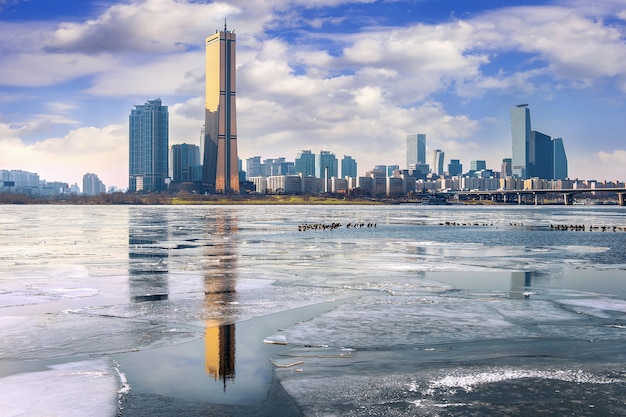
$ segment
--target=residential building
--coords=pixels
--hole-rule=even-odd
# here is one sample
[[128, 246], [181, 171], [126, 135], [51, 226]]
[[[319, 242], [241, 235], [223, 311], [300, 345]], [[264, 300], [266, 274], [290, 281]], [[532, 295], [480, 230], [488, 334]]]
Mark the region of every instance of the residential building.
[[102, 193], [106, 193], [106, 187], [99, 178], [96, 174], [90, 173], [86, 173], [83, 177], [83, 194], [91, 196], [95, 196]]
[[295, 174], [301, 174], [306, 177], [307, 176], [316, 176], [316, 161], [315, 154], [312, 154], [311, 150], [302, 150], [297, 156], [295, 160]]
[[345, 178], [347, 177], [352, 178], [356, 178], [357, 174], [357, 162], [350, 156], [345, 155], [341, 161], [341, 177]]
[[166, 179], [168, 175], [168, 107], [163, 105], [160, 99], [148, 101], [143, 105], [136, 105], [129, 117], [129, 192], [160, 192], [166, 190]]
[[512, 176], [512, 159], [510, 158], [505, 158], [502, 160], [500, 174], [501, 178], [510, 177]]
[[262, 171], [261, 156], [254, 156], [246, 160], [246, 176], [249, 181], [253, 177], [257, 177], [262, 175], [265, 173]]
[[320, 153], [315, 155], [315, 175], [319, 178], [324, 178], [329, 179], [332, 177], [338, 177], [338, 162], [334, 154], [328, 151], [320, 151]]
[[203, 180], [207, 185], [210, 192], [221, 193], [240, 193], [237, 145], [236, 106], [236, 34], [225, 27], [223, 31], [218, 32], [206, 38], [206, 95], [203, 158]]

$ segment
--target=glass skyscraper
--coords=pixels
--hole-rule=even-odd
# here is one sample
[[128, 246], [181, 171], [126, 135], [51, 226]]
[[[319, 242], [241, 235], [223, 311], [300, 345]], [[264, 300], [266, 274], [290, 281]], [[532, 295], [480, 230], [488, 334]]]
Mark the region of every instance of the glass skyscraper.
[[129, 192], [158, 192], [167, 190], [165, 180], [168, 175], [168, 106], [163, 106], [160, 98], [147, 102], [143, 105], [136, 105], [129, 117]]
[[527, 104], [521, 104], [511, 109], [510, 113], [511, 119], [512, 143], [512, 176], [525, 179], [528, 178], [528, 150], [531, 132], [530, 111]]
[[553, 175], [553, 179], [558, 180], [568, 179], [568, 163], [564, 147], [562, 138], [555, 138], [552, 140], [553, 148], [553, 158], [554, 156], [553, 164], [554, 170]]
[[302, 152], [298, 153], [295, 162], [295, 172], [300, 173], [304, 176], [315, 176], [316, 174], [315, 170], [316, 164], [315, 166], [316, 159], [314, 154], [312, 154], [311, 150], [303, 150]]
[[438, 175], [443, 175], [445, 170], [444, 169], [444, 162], [445, 152], [440, 149], [436, 149], [433, 154], [433, 172]]
[[341, 174], [342, 178], [348, 177], [353, 178], [357, 178], [357, 162], [350, 156], [345, 155], [341, 161]]
[[195, 145], [183, 143], [183, 144], [172, 145], [170, 152], [170, 176], [173, 182], [195, 181], [194, 172], [194, 168], [200, 164], [200, 156], [199, 147]]
[[220, 31], [206, 38], [206, 97], [203, 157], [203, 180], [208, 186], [210, 192], [223, 193], [239, 193], [239, 167], [237, 149], [236, 107], [236, 74], [235, 67], [236, 37], [234, 31], [228, 31], [225, 26], [224, 31]]
[[407, 168], [420, 164], [426, 164], [426, 134], [412, 134], [407, 136]]
[[325, 178], [338, 177], [338, 162], [334, 154], [328, 151], [320, 151], [320, 153], [315, 155], [315, 163], [316, 177], [321, 178]]

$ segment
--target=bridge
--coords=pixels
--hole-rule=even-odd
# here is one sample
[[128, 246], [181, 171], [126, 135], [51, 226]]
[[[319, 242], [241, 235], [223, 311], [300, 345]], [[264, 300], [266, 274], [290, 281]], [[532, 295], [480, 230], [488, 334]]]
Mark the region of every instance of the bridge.
[[626, 188], [614, 188], [574, 189], [539, 189], [507, 190], [503, 189], [493, 190], [447, 191], [447, 195], [462, 196], [476, 196], [480, 198], [489, 197], [492, 199], [501, 197], [504, 202], [510, 201], [509, 198], [516, 198], [519, 205], [531, 195], [535, 205], [540, 204], [540, 198], [548, 194], [561, 194], [565, 205], [569, 205], [573, 204], [573, 195], [577, 194], [592, 193], [616, 193], [618, 197], [618, 203], [621, 207], [626, 205]]

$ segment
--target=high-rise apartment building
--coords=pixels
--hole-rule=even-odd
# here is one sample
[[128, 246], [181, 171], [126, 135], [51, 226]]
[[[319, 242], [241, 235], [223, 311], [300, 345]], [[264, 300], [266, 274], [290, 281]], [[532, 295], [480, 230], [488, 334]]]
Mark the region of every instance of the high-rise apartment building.
[[316, 161], [315, 154], [312, 154], [311, 150], [302, 150], [297, 156], [295, 160], [295, 173], [300, 173], [304, 176], [315, 176], [316, 174], [315, 167], [316, 169]]
[[345, 177], [356, 178], [357, 176], [357, 162], [350, 156], [345, 155], [341, 161], [341, 175], [344, 179]]
[[338, 161], [335, 155], [328, 151], [320, 151], [320, 153], [315, 155], [315, 163], [316, 177], [321, 178], [325, 178], [338, 177]]
[[235, 32], [226, 30], [226, 24], [224, 29], [206, 38], [206, 96], [203, 156], [203, 181], [208, 185], [210, 192], [223, 193], [240, 193], [237, 145], [236, 108], [236, 70], [235, 65], [236, 39]]
[[168, 106], [163, 106], [160, 99], [148, 101], [143, 105], [136, 105], [129, 117], [129, 192], [158, 192], [166, 190], [166, 179], [168, 175]]
[[511, 177], [512, 175], [512, 159], [510, 158], [504, 158], [502, 161], [501, 166], [501, 170], [500, 172], [501, 178]]
[[407, 136], [407, 168], [409, 168], [413, 165], [426, 164], [426, 134], [411, 134]]
[[474, 161], [470, 161], [470, 171], [479, 171], [486, 170], [486, 161], [484, 160], [472, 160]]
[[172, 145], [170, 152], [170, 176], [173, 182], [189, 182], [199, 180], [194, 176], [195, 169], [200, 163], [200, 151], [197, 145], [183, 143], [181, 144]]
[[264, 173], [262, 171], [261, 156], [254, 156], [246, 160], [246, 175], [247, 179], [260, 176]]
[[512, 175], [524, 179], [528, 178], [528, 152], [531, 130], [530, 111], [527, 104], [521, 104], [511, 109], [510, 113], [511, 119], [512, 143]]
[[83, 194], [90, 196], [95, 196], [102, 193], [106, 193], [106, 187], [99, 178], [96, 174], [90, 173], [86, 173], [83, 177]]
[[444, 162], [445, 152], [439, 149], [436, 149], [433, 153], [433, 173], [440, 175], [440, 176], [444, 174]]

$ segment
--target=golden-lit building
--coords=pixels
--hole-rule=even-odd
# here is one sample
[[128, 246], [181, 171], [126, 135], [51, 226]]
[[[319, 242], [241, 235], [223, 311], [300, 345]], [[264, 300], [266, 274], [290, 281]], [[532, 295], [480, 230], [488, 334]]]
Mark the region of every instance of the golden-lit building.
[[206, 38], [206, 97], [203, 160], [203, 181], [207, 183], [212, 192], [221, 193], [239, 193], [239, 172], [237, 146], [236, 107], [236, 72], [235, 68], [236, 38], [234, 31], [228, 31], [225, 24], [224, 29]]

